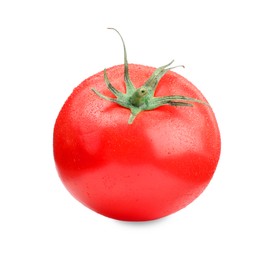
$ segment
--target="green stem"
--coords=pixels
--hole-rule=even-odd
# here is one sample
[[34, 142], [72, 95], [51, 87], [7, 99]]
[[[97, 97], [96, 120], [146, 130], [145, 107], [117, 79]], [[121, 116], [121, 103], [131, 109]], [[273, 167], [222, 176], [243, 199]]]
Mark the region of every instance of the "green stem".
[[113, 30], [117, 32], [122, 40], [124, 51], [124, 78], [126, 86], [126, 93], [123, 93], [116, 89], [110, 82], [107, 75], [106, 70], [104, 70], [104, 79], [108, 89], [117, 97], [115, 98], [111, 98], [100, 93], [96, 89], [92, 88], [92, 91], [101, 98], [108, 101], [116, 103], [121, 106], [130, 109], [131, 114], [127, 123], [132, 124], [137, 115], [141, 112], [145, 110], [152, 110], [156, 108], [164, 105], [179, 106], [188, 106], [192, 107], [194, 103], [199, 103], [208, 106], [208, 103], [200, 100], [189, 97], [178, 95], [159, 97], [154, 97], [155, 91], [161, 78], [165, 75], [167, 71], [180, 66], [168, 67], [174, 62], [172, 61], [167, 64], [156, 69], [142, 87], [137, 89], [133, 84], [130, 79], [128, 66], [127, 55], [125, 44], [123, 38], [117, 30], [113, 28], [107, 28]]
[[141, 107], [147, 100], [148, 99], [147, 96], [149, 92], [147, 88], [146, 87], [142, 87], [138, 89], [137, 89], [130, 98], [129, 100], [132, 105], [136, 107]]

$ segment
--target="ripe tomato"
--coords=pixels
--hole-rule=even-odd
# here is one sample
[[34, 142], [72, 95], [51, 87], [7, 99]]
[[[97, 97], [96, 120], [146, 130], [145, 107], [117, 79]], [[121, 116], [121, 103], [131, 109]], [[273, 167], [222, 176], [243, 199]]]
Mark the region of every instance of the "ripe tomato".
[[157, 69], [145, 66], [132, 64], [128, 65], [125, 51], [125, 64], [112, 67], [86, 79], [75, 89], [63, 106], [57, 118], [54, 129], [54, 157], [59, 175], [66, 188], [75, 198], [89, 208], [101, 214], [114, 219], [132, 221], [143, 221], [157, 219], [173, 213], [187, 206], [201, 194], [212, 178], [220, 156], [220, 134], [214, 113], [202, 94], [193, 84], [183, 77], [167, 68], [169, 64]]

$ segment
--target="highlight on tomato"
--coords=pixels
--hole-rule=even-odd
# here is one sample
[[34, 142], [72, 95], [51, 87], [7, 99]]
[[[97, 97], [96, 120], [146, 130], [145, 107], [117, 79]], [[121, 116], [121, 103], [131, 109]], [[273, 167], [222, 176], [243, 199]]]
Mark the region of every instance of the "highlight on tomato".
[[205, 189], [212, 179], [219, 160], [221, 147], [220, 133], [214, 112], [205, 97], [192, 83], [182, 76], [172, 71], [172, 62], [158, 68], [135, 64], [128, 64], [126, 48], [123, 38], [115, 28], [108, 28], [115, 31], [121, 39], [124, 51], [124, 64], [115, 66], [104, 70], [86, 79], [75, 88], [62, 107], [55, 122], [53, 138], [53, 148], [55, 164], [60, 178], [67, 190], [81, 203], [92, 210], [109, 218], [126, 221], [147, 221], [161, 218], [181, 210], [195, 200]]

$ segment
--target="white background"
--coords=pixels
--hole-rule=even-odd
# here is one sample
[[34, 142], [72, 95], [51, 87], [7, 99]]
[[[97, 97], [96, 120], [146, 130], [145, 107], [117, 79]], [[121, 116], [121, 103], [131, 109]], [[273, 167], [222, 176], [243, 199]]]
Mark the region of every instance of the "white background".
[[[275, 132], [276, 48], [275, 32], [276, 16], [275, 1], [175, 1], [124, 1], [120, 0], [80, 1], [13, 1], [0, 2], [0, 125], [0, 203], [0, 259], [6, 260], [13, 259], [121, 259], [190, 259], [276, 259], [275, 168], [276, 143]], [[216, 114], [222, 137], [222, 154], [215, 176], [205, 192], [188, 207], [164, 219], [146, 223], [130, 223], [120, 222], [103, 217], [84, 207], [69, 195], [57, 176], [52, 153], [52, 135], [55, 119], [64, 101], [74, 88], [86, 78], [103, 69], [123, 62], [123, 51], [120, 39], [114, 31], [106, 30], [107, 26], [117, 28], [123, 36], [127, 46], [129, 62], [153, 66], [160, 66], [175, 58], [175, 64], [185, 64], [186, 70], [175, 69], [195, 84], [210, 102]]]

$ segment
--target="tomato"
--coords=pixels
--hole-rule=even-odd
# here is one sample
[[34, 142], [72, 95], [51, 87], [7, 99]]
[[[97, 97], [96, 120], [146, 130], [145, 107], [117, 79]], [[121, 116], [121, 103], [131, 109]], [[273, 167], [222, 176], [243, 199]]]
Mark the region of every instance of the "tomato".
[[56, 167], [61, 180], [70, 193], [79, 201], [89, 208], [107, 217], [119, 220], [132, 221], [144, 221], [157, 219], [171, 214], [180, 210], [196, 199], [204, 190], [211, 180], [218, 164], [221, 145], [219, 128], [213, 111], [200, 91], [190, 82], [182, 76], [174, 72], [170, 71], [169, 64], [156, 69], [152, 67], [133, 64], [128, 64], [123, 38], [125, 64], [109, 68], [90, 77], [77, 86], [66, 101], [58, 115], [54, 128], [53, 144]]

